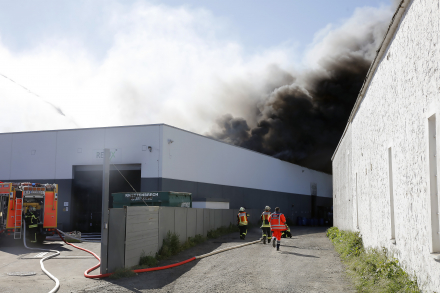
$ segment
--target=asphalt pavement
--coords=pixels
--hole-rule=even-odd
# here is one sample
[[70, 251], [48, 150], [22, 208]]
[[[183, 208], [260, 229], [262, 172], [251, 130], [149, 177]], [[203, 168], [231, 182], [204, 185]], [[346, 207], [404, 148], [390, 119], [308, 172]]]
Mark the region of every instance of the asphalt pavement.
[[[83, 275], [84, 271], [98, 263], [90, 255], [58, 241], [47, 242], [40, 247], [61, 251], [61, 256], [45, 261], [46, 268], [60, 280], [61, 286], [60, 292], [233, 292], [356, 292], [345, 274], [343, 266], [331, 243], [325, 236], [325, 227], [291, 227], [293, 237], [281, 240], [281, 251], [277, 251], [271, 245], [259, 243], [228, 251], [170, 269], [154, 272], [142, 273], [130, 278], [116, 280], [106, 279], [102, 280], [86, 279]], [[55, 284], [40, 269], [39, 261], [44, 255], [37, 251], [30, 251], [19, 245], [1, 243], [0, 249], [0, 292], [48, 292]], [[189, 258], [216, 250], [259, 239], [261, 235], [260, 229], [254, 228], [248, 234], [246, 240], [240, 240], [238, 233], [211, 240], [183, 252], [169, 259], [159, 262], [160, 266], [175, 263]], [[100, 243], [80, 243], [79, 246], [92, 250], [99, 255]], [[36, 275], [22, 276], [11, 276], [10, 273], [34, 273]]]

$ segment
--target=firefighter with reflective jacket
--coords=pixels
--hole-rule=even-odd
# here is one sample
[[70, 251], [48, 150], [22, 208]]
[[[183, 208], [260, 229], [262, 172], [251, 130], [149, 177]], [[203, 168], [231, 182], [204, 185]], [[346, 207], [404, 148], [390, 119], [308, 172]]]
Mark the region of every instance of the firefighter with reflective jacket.
[[269, 218], [271, 231], [272, 231], [272, 238], [276, 238], [277, 239], [273, 239], [273, 247], [275, 247], [275, 240], [276, 240], [276, 244], [277, 250], [278, 252], [280, 249], [281, 235], [283, 231], [287, 230], [286, 225], [286, 221], [285, 217], [281, 212], [280, 214], [280, 209], [281, 208], [277, 207], [275, 209], [275, 213], [272, 213]]
[[271, 240], [271, 235], [269, 218], [271, 213], [270, 212], [270, 207], [268, 206], [266, 206], [264, 211], [261, 215], [262, 224], [261, 227], [262, 231], [263, 243], [266, 244], [266, 241], [267, 239], [269, 244]]
[[27, 227], [27, 234], [33, 236], [31, 242], [37, 242], [38, 223], [39, 221], [38, 217], [36, 215], [36, 211], [35, 207], [31, 206], [28, 209], [28, 210], [25, 215], [25, 222], [28, 226]]
[[245, 212], [245, 208], [243, 207], [241, 207], [237, 216], [237, 223], [240, 230], [240, 239], [244, 240], [247, 233], [248, 221], [248, 219], [250, 215]]

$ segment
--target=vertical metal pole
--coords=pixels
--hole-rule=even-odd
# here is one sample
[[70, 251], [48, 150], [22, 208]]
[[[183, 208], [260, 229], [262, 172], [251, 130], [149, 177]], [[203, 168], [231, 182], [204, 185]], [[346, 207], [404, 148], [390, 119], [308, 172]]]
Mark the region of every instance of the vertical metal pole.
[[107, 259], [108, 253], [107, 248], [108, 250], [108, 224], [109, 212], [108, 208], [109, 198], [109, 185], [110, 163], [110, 149], [104, 149], [103, 174], [102, 199], [102, 208], [101, 231], [101, 262], [100, 271], [102, 275], [108, 272], [107, 263], [108, 265]]

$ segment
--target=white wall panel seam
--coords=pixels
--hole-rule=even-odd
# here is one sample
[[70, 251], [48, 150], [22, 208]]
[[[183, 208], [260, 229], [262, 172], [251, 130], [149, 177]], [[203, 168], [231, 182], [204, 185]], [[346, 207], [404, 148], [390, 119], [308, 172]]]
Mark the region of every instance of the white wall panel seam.
[[12, 158], [13, 148], [13, 144], [14, 134], [12, 134], [11, 139], [10, 157], [9, 173], [9, 180], [11, 180], [12, 174]]

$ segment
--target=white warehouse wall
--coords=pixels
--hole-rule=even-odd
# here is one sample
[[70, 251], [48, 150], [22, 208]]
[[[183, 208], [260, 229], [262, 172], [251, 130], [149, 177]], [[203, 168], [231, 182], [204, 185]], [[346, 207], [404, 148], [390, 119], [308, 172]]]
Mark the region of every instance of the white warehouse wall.
[[[296, 165], [259, 153], [224, 143], [202, 136], [163, 124], [163, 134], [162, 138], [163, 152], [162, 158], [163, 162], [163, 178], [202, 182], [232, 186], [310, 195], [311, 191], [310, 183], [317, 183], [317, 196], [332, 198], [332, 176], [327, 174]], [[169, 143], [169, 139], [174, 142]]]
[[[122, 127], [67, 130], [0, 134], [0, 178], [4, 180], [55, 179], [72, 179], [72, 166], [79, 165], [102, 165], [102, 159], [96, 157], [96, 153], [105, 148], [109, 148], [113, 151], [117, 150], [115, 157], [111, 159], [113, 164], [142, 164], [141, 171], [141, 177], [145, 178], [152, 177], [159, 177], [161, 172], [160, 157], [160, 125], [148, 125], [144, 126]], [[153, 151], [143, 150], [143, 146], [152, 146]]]
[[[425, 292], [439, 291], [440, 286], [440, 263], [431, 256], [431, 237], [440, 237], [431, 227], [431, 197], [430, 192], [428, 146], [428, 118], [435, 114], [437, 123], [437, 154], [439, 153], [440, 85], [439, 65], [440, 60], [439, 45], [440, 12], [438, 1], [414, 0], [404, 16], [394, 38], [374, 75], [361, 104], [333, 159], [333, 171], [334, 209], [335, 225], [348, 230], [357, 230], [355, 218], [359, 218], [359, 229], [366, 247], [386, 247], [396, 255], [409, 273], [415, 272]], [[391, 223], [391, 186], [393, 186], [395, 232], [395, 244], [390, 240], [392, 236]], [[356, 202], [359, 198], [359, 217], [356, 212]], [[387, 159], [390, 147], [392, 163]], [[391, 183], [389, 178], [390, 165], [392, 170]], [[437, 166], [440, 166], [437, 155]]]

